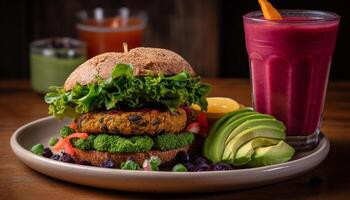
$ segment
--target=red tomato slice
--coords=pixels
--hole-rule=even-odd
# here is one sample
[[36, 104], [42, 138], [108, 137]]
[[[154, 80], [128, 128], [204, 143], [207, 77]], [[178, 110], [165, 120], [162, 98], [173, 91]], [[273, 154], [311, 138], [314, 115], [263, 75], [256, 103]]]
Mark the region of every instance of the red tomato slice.
[[200, 127], [199, 135], [204, 136], [202, 137], [206, 137], [208, 134], [209, 129], [205, 127]]
[[186, 129], [187, 131], [198, 134], [200, 130], [200, 126], [198, 122], [193, 122], [189, 124]]
[[206, 114], [204, 112], [200, 112], [198, 115], [197, 120], [199, 123], [200, 127], [204, 127], [207, 128], [209, 127], [209, 123], [208, 123]]

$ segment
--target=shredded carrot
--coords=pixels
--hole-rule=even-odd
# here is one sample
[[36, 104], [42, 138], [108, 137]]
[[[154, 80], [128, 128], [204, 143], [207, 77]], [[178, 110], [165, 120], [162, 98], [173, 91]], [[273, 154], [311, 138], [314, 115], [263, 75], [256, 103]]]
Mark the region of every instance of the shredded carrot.
[[63, 139], [61, 138], [54, 147], [53, 146], [54, 151], [58, 151], [64, 148], [65, 152], [70, 154], [73, 155], [74, 155], [74, 149], [71, 143], [70, 144], [70, 139], [75, 138], [80, 138], [85, 139], [89, 136], [88, 135], [87, 133], [74, 133], [70, 135]]
[[77, 128], [77, 125], [75, 121], [72, 121], [69, 126], [70, 128], [75, 130], [75, 131], [79, 130]]
[[72, 156], [74, 156], [75, 152], [75, 151], [71, 143], [70, 142], [66, 142], [64, 146], [64, 151]]
[[266, 0], [258, 0], [259, 3], [263, 13], [265, 19], [272, 20], [281, 20], [283, 19], [281, 15], [278, 11], [278, 10], [273, 7], [273, 5]]
[[65, 139], [60, 138], [59, 140], [53, 148], [54, 151], [59, 151], [64, 145], [66, 141], [65, 140]]
[[68, 140], [69, 140], [73, 138], [80, 138], [85, 139], [89, 136], [88, 135], [87, 133], [74, 133], [70, 135], [63, 139]]

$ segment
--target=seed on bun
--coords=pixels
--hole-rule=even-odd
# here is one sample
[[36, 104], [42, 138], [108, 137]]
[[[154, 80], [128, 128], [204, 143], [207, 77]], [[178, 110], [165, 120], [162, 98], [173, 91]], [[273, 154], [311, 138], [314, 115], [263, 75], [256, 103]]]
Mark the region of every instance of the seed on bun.
[[64, 85], [64, 89], [67, 91], [71, 90], [77, 83], [84, 85], [95, 82], [97, 77], [101, 77], [102, 79], [106, 79], [110, 77], [113, 70], [114, 70], [116, 63], [127, 63], [133, 65], [133, 76], [157, 76], [161, 74], [166, 76], [178, 74], [183, 71], [186, 71], [193, 76], [196, 74], [190, 64], [182, 57], [176, 53], [169, 50], [157, 48], [151, 48], [139, 47], [124, 53], [116, 52], [109, 52], [98, 55], [88, 60], [79, 66], [67, 79]]

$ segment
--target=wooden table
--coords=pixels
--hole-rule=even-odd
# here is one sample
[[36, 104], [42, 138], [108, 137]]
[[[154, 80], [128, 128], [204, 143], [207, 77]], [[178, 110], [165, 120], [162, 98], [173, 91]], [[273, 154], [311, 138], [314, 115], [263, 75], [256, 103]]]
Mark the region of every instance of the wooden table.
[[[169, 198], [208, 199], [212, 198], [219, 199], [330, 199], [350, 199], [350, 122], [350, 82], [331, 82], [329, 86], [322, 128], [331, 141], [331, 150], [326, 160], [317, 168], [300, 177], [284, 182], [269, 186], [241, 191], [205, 194], [143, 194], [106, 190], [77, 185], [54, 179], [41, 174], [27, 167], [15, 157], [10, 148], [9, 141], [12, 134], [18, 127], [36, 119], [47, 116], [47, 106], [44, 102], [42, 96], [33, 92], [30, 88], [29, 82], [25, 80], [12, 80], [10, 81], [0, 81], [0, 199], [48, 199], [52, 200], [75, 199], [126, 199], [149, 198], [162, 199]], [[243, 79], [206, 79], [205, 81], [213, 84], [213, 90], [210, 96], [225, 96], [233, 98], [246, 105], [250, 105], [250, 95], [249, 80]]]

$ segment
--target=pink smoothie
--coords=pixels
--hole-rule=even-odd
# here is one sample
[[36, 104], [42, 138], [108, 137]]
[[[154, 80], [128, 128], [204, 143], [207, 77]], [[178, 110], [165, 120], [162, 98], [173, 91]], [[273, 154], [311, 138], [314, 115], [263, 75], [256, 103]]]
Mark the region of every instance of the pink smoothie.
[[253, 89], [253, 100], [254, 108], [259, 112], [270, 114], [274, 116], [285, 123], [288, 135], [295, 135], [304, 136], [312, 134], [318, 131], [321, 116], [326, 92], [329, 71], [336, 40], [336, 37], [339, 20], [321, 20], [317, 18], [309, 17], [285, 17], [283, 21], [274, 22], [263, 20], [250, 20], [245, 16], [244, 19], [244, 26], [247, 50], [250, 60], [251, 77]]

